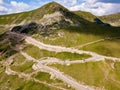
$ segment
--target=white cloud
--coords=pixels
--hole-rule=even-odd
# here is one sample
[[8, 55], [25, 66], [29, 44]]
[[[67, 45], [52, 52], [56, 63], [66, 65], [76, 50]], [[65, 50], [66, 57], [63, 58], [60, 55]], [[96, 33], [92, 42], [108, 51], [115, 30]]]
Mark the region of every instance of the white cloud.
[[8, 9], [4, 6], [4, 1], [2, 0], [0, 0], [0, 14], [4, 13], [2, 12], [7, 12]]
[[11, 12], [20, 12], [28, 9], [29, 7], [29, 5], [25, 3], [21, 2], [11, 1], [10, 4], [11, 6], [14, 10]]
[[3, 0], [0, 0], [0, 4], [4, 4]]
[[1, 0], [0, 1], [0, 14], [5, 14], [16, 13], [28, 10], [29, 9], [29, 5], [23, 2], [10, 1], [10, 3], [6, 3], [5, 1]]
[[[120, 3], [110, 3], [106, 2], [108, 3], [102, 1], [105, 1], [103, 0], [54, 0], [57, 1], [62, 4], [66, 6], [67, 6], [68, 9], [73, 10], [80, 10], [87, 11], [99, 16], [103, 15], [110, 14], [118, 12], [120, 12]], [[80, 2], [82, 3], [79, 3]]]
[[98, 16], [103, 15], [110, 14], [118, 12], [120, 12], [120, 4], [114, 3], [110, 3], [98, 2], [95, 0], [91, 1], [93, 0], [85, 0], [85, 2], [79, 5], [75, 5], [72, 7], [70, 7], [70, 10], [81, 10], [91, 12], [96, 15], [100, 15]]
[[82, 0], [85, 1], [87, 3], [92, 4], [96, 2], [98, 0]]
[[15, 7], [24, 8], [28, 8], [28, 5], [25, 3], [21, 2], [11, 1], [10, 4]]
[[5, 11], [9, 10], [5, 7], [3, 6], [2, 6], [0, 6], [0, 12]]
[[72, 6], [77, 4], [78, 0], [53, 0], [56, 1], [64, 5], [68, 6]]
[[64, 0], [64, 4], [73, 5], [77, 4], [77, 0]]
[[[105, 0], [52, 0], [57, 2], [58, 2], [65, 6], [66, 7], [71, 10], [81, 10], [91, 12], [96, 15], [104, 15], [113, 13], [120, 12], [120, 3], [110, 3], [102, 2]], [[2, 14], [15, 13], [24, 11], [29, 10], [40, 7], [42, 5], [50, 1], [51, 1], [51, 0], [47, 1], [49, 0], [43, 1], [45, 0], [30, 0], [29, 5], [26, 3], [18, 1], [12, 0], [8, 0], [10, 2], [6, 2], [8, 1], [6, 0], [0, 0], [0, 14]]]

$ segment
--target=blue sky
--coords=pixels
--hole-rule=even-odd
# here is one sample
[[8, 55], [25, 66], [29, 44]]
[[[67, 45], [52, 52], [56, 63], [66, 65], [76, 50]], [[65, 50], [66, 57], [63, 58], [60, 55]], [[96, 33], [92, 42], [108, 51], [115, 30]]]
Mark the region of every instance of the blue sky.
[[32, 10], [38, 8], [47, 3], [53, 1], [55, 1], [63, 5], [68, 8], [68, 9], [73, 11], [77, 10], [81, 10], [90, 12], [96, 15], [100, 15], [98, 16], [105, 15], [115, 13], [120, 12], [120, 0], [0, 0], [0, 15], [5, 14], [16, 13], [25, 11]]

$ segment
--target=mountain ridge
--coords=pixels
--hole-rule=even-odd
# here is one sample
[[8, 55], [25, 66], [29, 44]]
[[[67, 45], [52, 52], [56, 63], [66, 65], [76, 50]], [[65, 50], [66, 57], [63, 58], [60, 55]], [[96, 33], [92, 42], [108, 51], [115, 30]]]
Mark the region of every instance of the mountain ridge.
[[[69, 10], [58, 3], [54, 2], [49, 2], [51, 3], [46, 4], [41, 7], [34, 10], [29, 11], [15, 14], [5, 15], [0, 16], [0, 25], [11, 24], [21, 24], [19, 23], [23, 24], [37, 21], [39, 23], [38, 21], [43, 17], [44, 17], [44, 15], [48, 14], [52, 14], [53, 12], [57, 12], [56, 11], [61, 13], [62, 15], [63, 13], [65, 17], [66, 14], [64, 13], [68, 13], [70, 14], [71, 12], [70, 10], [69, 12]], [[81, 17], [81, 19], [85, 19], [88, 21], [93, 22], [94, 22], [94, 19], [97, 18], [98, 18], [106, 23], [111, 24], [110, 20], [107, 20], [107, 21], [101, 17], [96, 16], [88, 12], [80, 11], [75, 11], [72, 13], [75, 13], [74, 17], [76, 15], [77, 15]], [[116, 20], [115, 18], [114, 23], [115, 21], [119, 23], [117, 18]], [[66, 16], [68, 17], [72, 16], [71, 15]], [[16, 21], [14, 20], [15, 18], [13, 17], [16, 17]], [[116, 26], [119, 26], [117, 23]], [[105, 17], [104, 15], [103, 17]], [[84, 21], [86, 20], [82, 20]], [[107, 16], [106, 17], [107, 19]]]

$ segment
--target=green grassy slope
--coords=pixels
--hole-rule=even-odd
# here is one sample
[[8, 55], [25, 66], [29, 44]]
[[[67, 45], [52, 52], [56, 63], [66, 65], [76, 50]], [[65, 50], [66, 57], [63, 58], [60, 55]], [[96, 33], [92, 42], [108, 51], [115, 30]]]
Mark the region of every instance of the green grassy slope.
[[119, 72], [120, 68], [120, 65], [119, 67], [120, 63], [118, 62], [102, 61], [100, 62], [92, 62], [81, 64], [73, 64], [69, 66], [60, 65], [56, 64], [58, 65], [53, 65], [51, 66], [55, 67], [66, 74], [70, 75], [71, 76], [77, 80], [78, 81], [83, 82], [88, 85], [95, 86], [101, 88], [103, 88], [107, 90], [119, 90], [120, 88], [119, 83], [120, 85], [120, 75], [119, 77], [120, 71]]
[[120, 40], [118, 39], [114, 39], [112, 40], [107, 40], [100, 42], [90, 45], [86, 46], [82, 48], [79, 49], [81, 49], [91, 51], [96, 52], [100, 54], [108, 56], [119, 57], [120, 59], [120, 52], [119, 54], [120, 49], [119, 44], [120, 46]]
[[24, 20], [25, 20], [30, 17], [31, 12], [24, 12], [15, 14], [5, 15], [1, 15], [0, 18], [0, 25], [4, 25], [9, 24], [7, 25], [14, 24], [18, 24], [22, 22]]
[[25, 20], [28, 21], [34, 21], [39, 20], [46, 14], [50, 14], [62, 8], [63, 9], [66, 11], [68, 11], [68, 10], [59, 4], [55, 2], [54, 2], [47, 4], [37, 9], [31, 11], [14, 14], [6, 15], [0, 15], [0, 25], [3, 25], [10, 24], [8, 25], [13, 24], [18, 24]]
[[93, 22], [96, 17], [97, 19], [97, 17], [89, 12], [81, 11], [74, 11], [74, 13], [87, 20]]
[[116, 13], [118, 14], [113, 14], [99, 17], [101, 20], [107, 23], [109, 23], [114, 26], [120, 26], [120, 13]]
[[39, 48], [31, 45], [27, 45], [27, 46], [24, 50], [24, 52], [28, 53], [28, 54], [36, 59], [40, 59], [44, 57], [59, 58], [57, 59], [66, 60], [78, 60], [85, 59], [91, 56], [84, 54], [71, 53], [67, 52], [62, 52], [58, 53], [50, 51], [42, 50], [43, 49], [39, 50]]
[[85, 19], [89, 21], [94, 22], [95, 17], [96, 18], [99, 18], [101, 20], [105, 23], [111, 24], [113, 26], [120, 26], [120, 13], [113, 14], [109, 15], [101, 16], [96, 16], [90, 13], [91, 12], [79, 11], [73, 11], [74, 13]]
[[[37, 39], [39, 41], [43, 42], [47, 44], [63, 46], [68, 47], [76, 48], [78, 46], [77, 50], [78, 49], [81, 49], [89, 51], [92, 51], [98, 53], [102, 55], [118, 57], [120, 57], [119, 50], [120, 52], [120, 50], [119, 46], [120, 42], [119, 38], [120, 28], [106, 27], [101, 27], [97, 28], [97, 26], [92, 28], [91, 26], [87, 26], [83, 29], [77, 28], [73, 28], [63, 29], [59, 30], [53, 34], [49, 36], [46, 36], [44, 37], [38, 34], [39, 35], [34, 35], [33, 38]], [[84, 47], [83, 48], [79, 48], [79, 46], [84, 44], [92, 42], [103, 39], [107, 39], [108, 38], [114, 38], [111, 40], [107, 40], [100, 42], [95, 43]], [[118, 39], [113, 39], [117, 37], [118, 37]]]

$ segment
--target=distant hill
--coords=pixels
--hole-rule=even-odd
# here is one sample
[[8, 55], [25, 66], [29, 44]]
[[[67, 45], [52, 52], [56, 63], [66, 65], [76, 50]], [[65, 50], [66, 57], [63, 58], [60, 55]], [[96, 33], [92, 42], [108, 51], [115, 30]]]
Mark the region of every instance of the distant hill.
[[116, 13], [116, 14], [107, 15], [99, 17], [101, 20], [114, 26], [120, 26], [120, 13]]
[[101, 16], [96, 16], [89, 12], [83, 11], [79, 11], [81, 10], [77, 11], [73, 11], [74, 13], [85, 19], [89, 21], [94, 22], [96, 18], [98, 18], [105, 23], [107, 23], [113, 26], [120, 26], [120, 13], [113, 14], [109, 15]]

